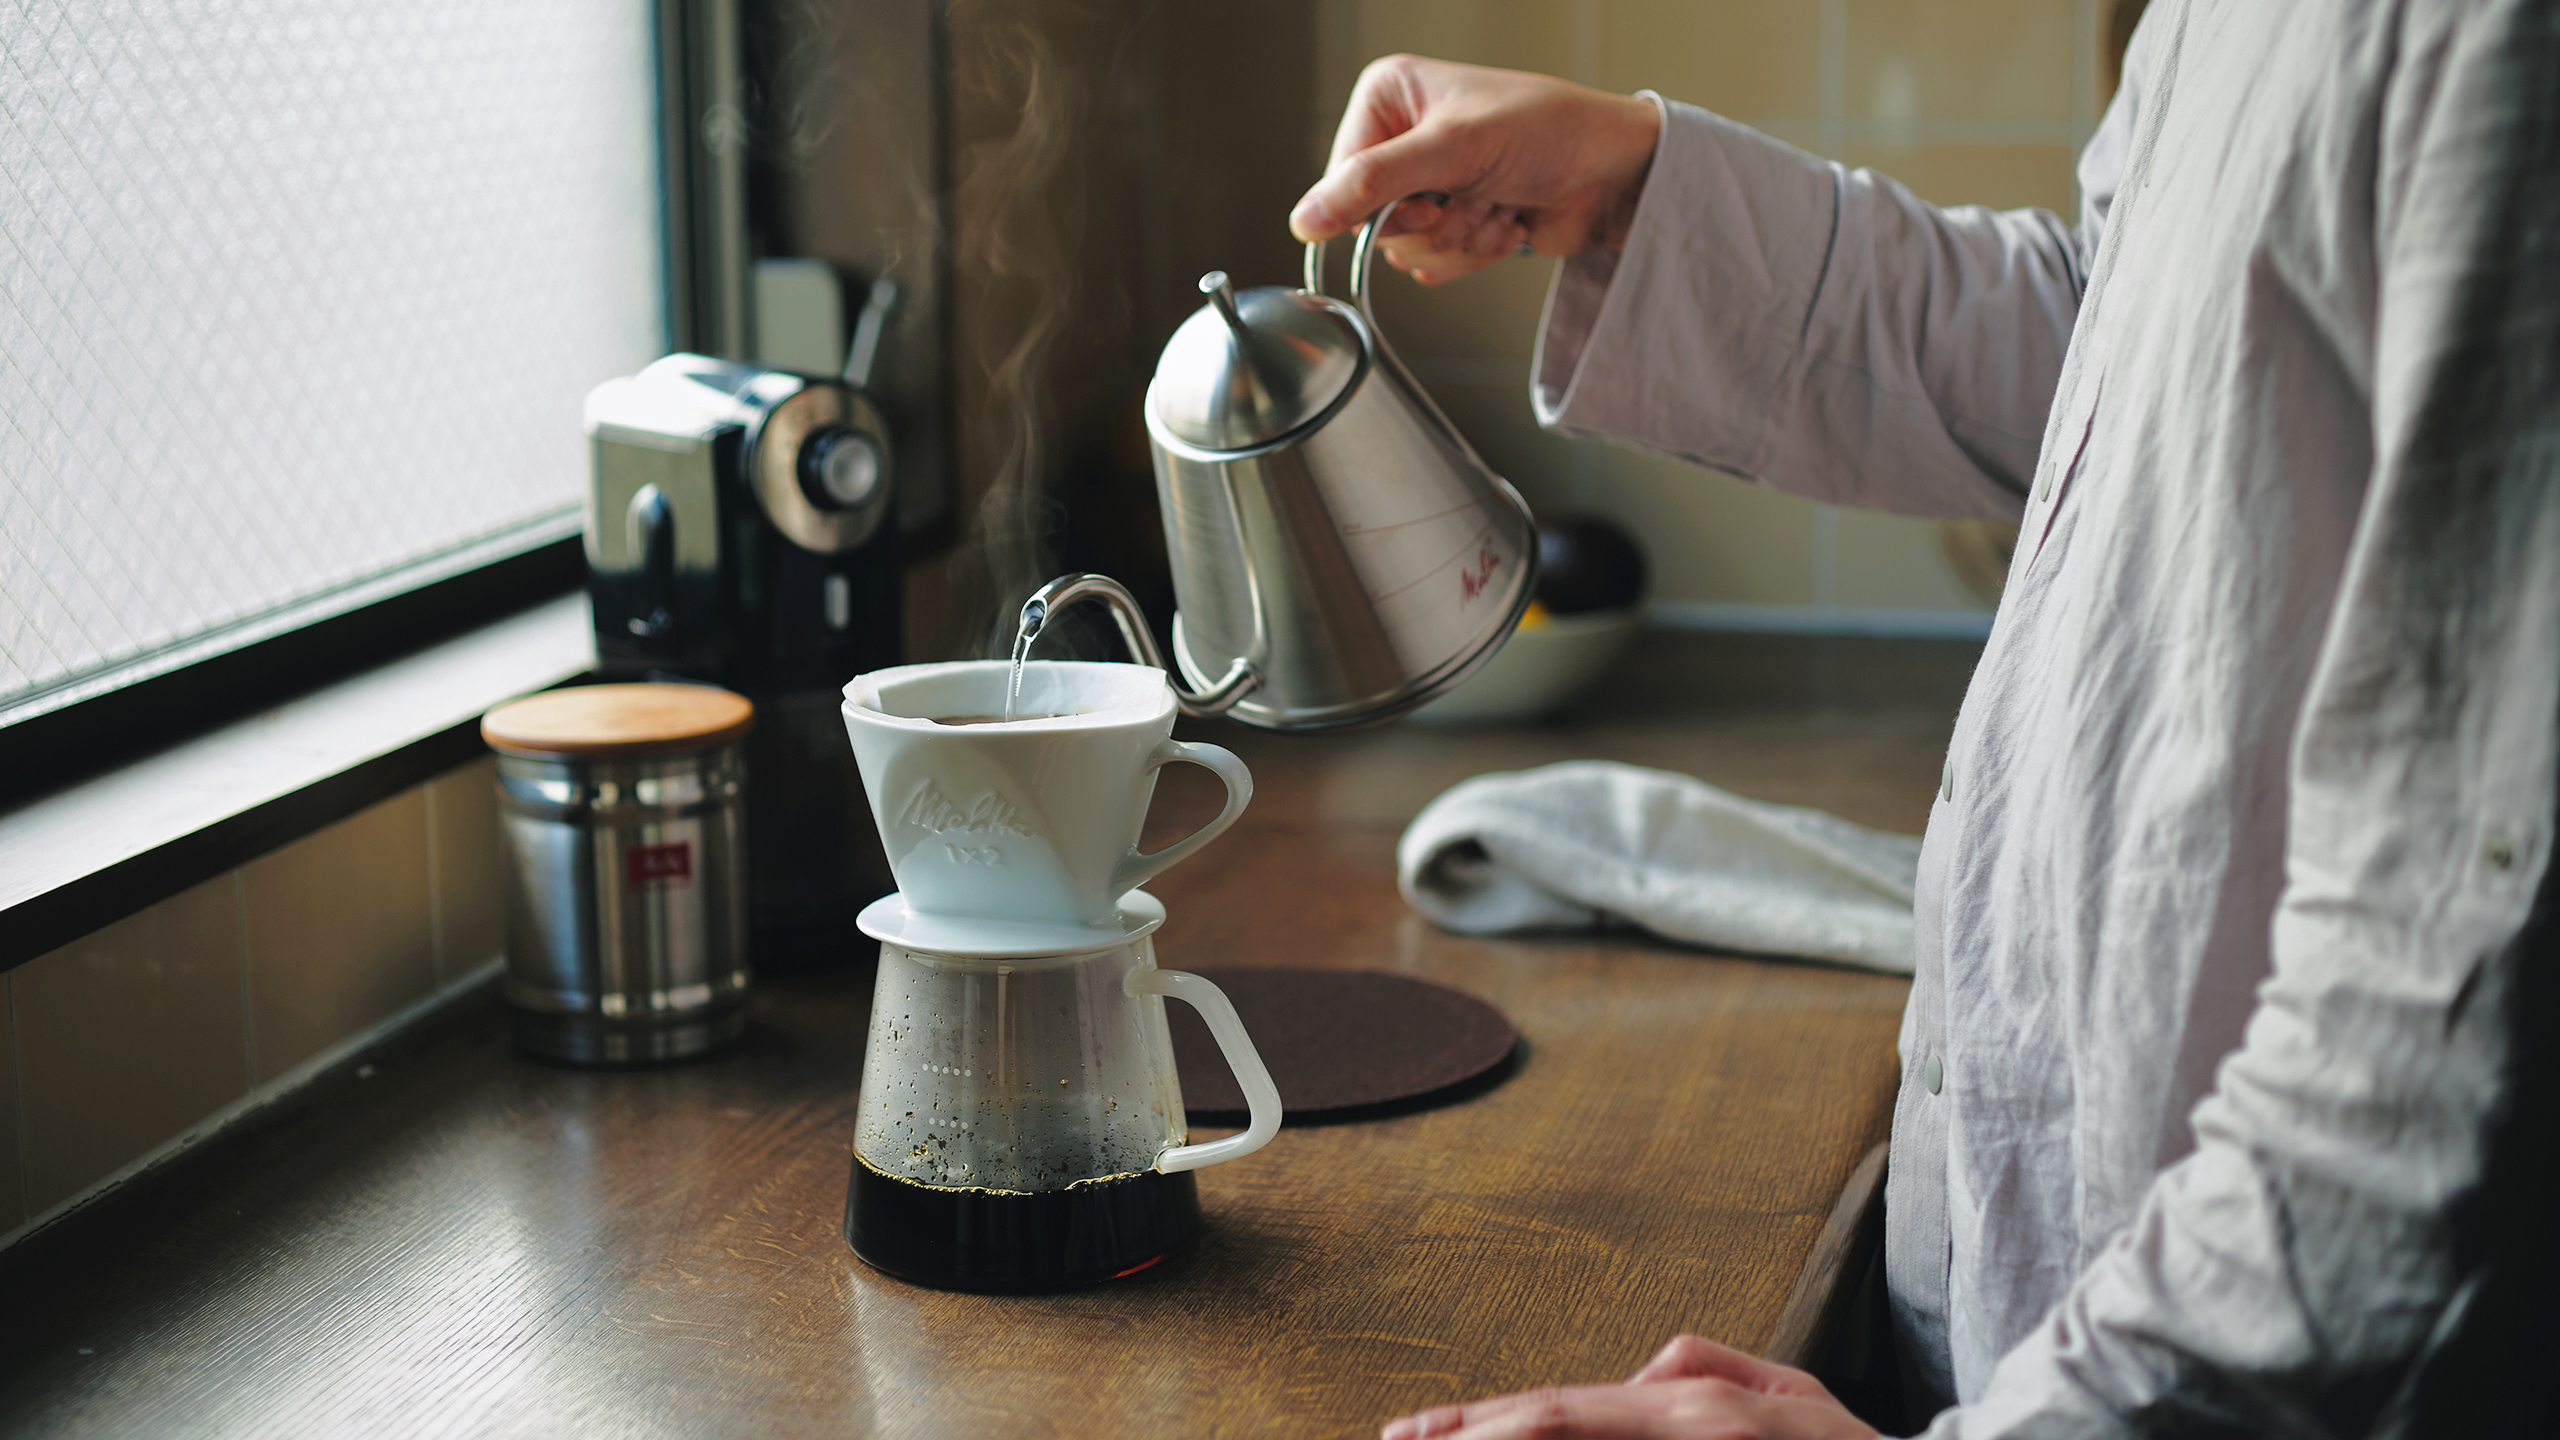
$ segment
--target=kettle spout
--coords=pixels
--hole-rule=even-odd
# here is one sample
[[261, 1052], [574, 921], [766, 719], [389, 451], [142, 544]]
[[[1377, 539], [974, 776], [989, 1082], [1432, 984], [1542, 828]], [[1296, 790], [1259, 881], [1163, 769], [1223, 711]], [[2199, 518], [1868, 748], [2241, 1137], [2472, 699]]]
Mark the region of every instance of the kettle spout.
[[1021, 653], [1025, 653], [1061, 607], [1082, 599], [1099, 598], [1107, 603], [1126, 646], [1138, 661], [1165, 671], [1181, 712], [1194, 719], [1221, 716], [1260, 684], [1261, 676], [1250, 660], [1239, 656], [1223, 677], [1202, 692], [1186, 691], [1167, 665], [1137, 601], [1122, 585], [1106, 576], [1086, 573], [1062, 575], [1042, 586], [1025, 602], [1021, 614]]

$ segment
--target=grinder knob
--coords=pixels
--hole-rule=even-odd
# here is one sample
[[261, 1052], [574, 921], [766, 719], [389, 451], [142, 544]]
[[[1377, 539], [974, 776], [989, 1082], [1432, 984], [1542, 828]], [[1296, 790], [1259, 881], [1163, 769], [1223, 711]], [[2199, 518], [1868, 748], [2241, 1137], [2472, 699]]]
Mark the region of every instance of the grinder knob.
[[813, 504], [825, 510], [850, 510], [864, 505], [879, 491], [885, 467], [880, 447], [871, 436], [841, 425], [828, 425], [809, 437], [801, 448], [798, 465], [803, 490]]

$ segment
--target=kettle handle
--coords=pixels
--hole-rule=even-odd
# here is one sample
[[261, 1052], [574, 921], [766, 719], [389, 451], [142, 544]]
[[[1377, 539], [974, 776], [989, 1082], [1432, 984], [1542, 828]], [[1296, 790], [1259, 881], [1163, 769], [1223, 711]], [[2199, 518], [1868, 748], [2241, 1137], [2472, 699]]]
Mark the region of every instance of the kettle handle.
[[[1349, 274], [1349, 298], [1364, 318], [1375, 324], [1375, 318], [1370, 309], [1368, 280], [1374, 256], [1375, 245], [1384, 224], [1399, 206], [1408, 200], [1422, 199], [1445, 205], [1450, 198], [1443, 192], [1419, 192], [1388, 203], [1377, 211], [1359, 230], [1354, 245]], [[1319, 240], [1306, 244], [1303, 271], [1304, 290], [1310, 294], [1323, 297], [1323, 262], [1327, 241]]]
[[1116, 581], [1098, 574], [1070, 574], [1057, 577], [1037, 590], [1023, 607], [1023, 629], [1036, 637], [1057, 609], [1076, 600], [1099, 597], [1107, 603], [1126, 645], [1137, 660], [1165, 672], [1181, 713], [1192, 718], [1211, 718], [1222, 715], [1260, 684], [1261, 674], [1249, 659], [1238, 657], [1220, 679], [1201, 692], [1187, 692], [1167, 664], [1135, 598]]

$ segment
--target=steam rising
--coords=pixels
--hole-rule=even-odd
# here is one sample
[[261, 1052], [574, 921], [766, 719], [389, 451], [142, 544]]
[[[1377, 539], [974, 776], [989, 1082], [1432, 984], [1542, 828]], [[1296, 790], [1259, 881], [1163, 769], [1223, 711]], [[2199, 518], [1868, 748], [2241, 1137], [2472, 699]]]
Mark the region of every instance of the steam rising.
[[[1109, 12], [1059, 0], [895, 0], [860, 6], [837, 0], [777, 0], [761, 12], [778, 66], [760, 146], [769, 160], [799, 170], [812, 189], [843, 185], [881, 210], [865, 259], [889, 272], [926, 263], [910, 247], [950, 243], [950, 294], [909, 291], [952, 316], [953, 407], [961, 432], [947, 472], [961, 527], [960, 545], [925, 577], [971, 654], [1009, 654], [1024, 597], [1052, 575], [1065, 515], [1051, 494], [1060, 427], [1054, 395], [1075, 292], [1077, 250], [1085, 231], [1084, 167], [1075, 134], [1088, 109], [1087, 86], [1070, 37], [1108, 37], [1122, 29]], [[910, 134], [919, 117], [937, 108], [950, 156], [949, 231], [937, 235], [935, 183], [898, 144], [865, 145], [865, 133]]]
[[1074, 281], [1073, 248], [1082, 237], [1084, 212], [1071, 138], [1087, 104], [1084, 89], [1040, 27], [1043, 7], [1034, 0], [957, 0], [949, 11], [958, 112], [980, 123], [962, 122], [956, 159], [956, 266], [964, 326], [961, 364], [983, 367], [985, 391], [962, 415], [977, 432], [962, 447], [992, 462], [971, 535], [982, 574], [980, 648], [990, 658], [1010, 654], [1024, 597], [1050, 577], [1063, 514], [1046, 489], [1057, 430], [1048, 361], [1068, 314]]

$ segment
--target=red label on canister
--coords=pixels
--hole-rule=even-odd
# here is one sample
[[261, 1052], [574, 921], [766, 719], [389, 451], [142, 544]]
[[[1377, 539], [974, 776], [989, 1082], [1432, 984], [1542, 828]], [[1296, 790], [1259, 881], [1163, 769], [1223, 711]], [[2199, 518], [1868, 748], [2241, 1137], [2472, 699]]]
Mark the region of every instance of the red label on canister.
[[627, 884], [634, 889], [658, 889], [691, 883], [693, 876], [693, 847], [691, 841], [677, 841], [661, 844], [631, 846], [625, 853]]

